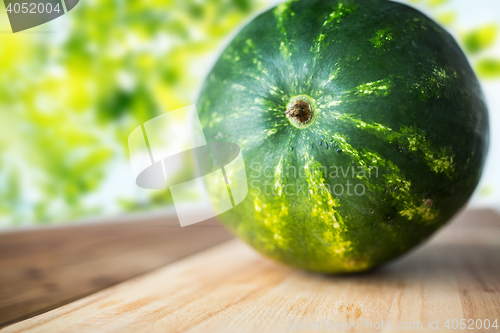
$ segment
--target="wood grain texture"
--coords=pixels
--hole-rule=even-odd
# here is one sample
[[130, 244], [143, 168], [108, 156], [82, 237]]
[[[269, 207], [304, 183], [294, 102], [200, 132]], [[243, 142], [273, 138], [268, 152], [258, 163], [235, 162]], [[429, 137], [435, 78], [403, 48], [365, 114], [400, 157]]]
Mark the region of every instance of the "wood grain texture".
[[0, 234], [0, 325], [15, 321], [41, 313], [115, 284], [231, 238], [230, 234], [214, 220], [182, 228], [176, 218], [156, 217], [127, 222], [84, 225], [10, 232]]
[[[139, 277], [127, 281], [46, 313], [6, 328], [4, 332], [229, 332], [293, 332], [302, 330], [292, 329], [291, 321], [302, 322], [317, 322], [326, 319], [334, 323], [361, 320], [395, 325], [399, 322], [422, 323], [422, 328], [372, 330], [379, 332], [429, 332], [428, 321], [438, 322], [440, 328], [431, 332], [443, 332], [458, 331], [444, 328], [446, 319], [500, 319], [500, 218], [492, 212], [468, 212], [442, 230], [430, 242], [403, 258], [370, 273], [346, 276], [328, 276], [297, 271], [265, 259], [238, 240], [233, 240], [178, 261]], [[332, 328], [324, 331], [350, 331]], [[356, 331], [371, 331], [363, 326]]]

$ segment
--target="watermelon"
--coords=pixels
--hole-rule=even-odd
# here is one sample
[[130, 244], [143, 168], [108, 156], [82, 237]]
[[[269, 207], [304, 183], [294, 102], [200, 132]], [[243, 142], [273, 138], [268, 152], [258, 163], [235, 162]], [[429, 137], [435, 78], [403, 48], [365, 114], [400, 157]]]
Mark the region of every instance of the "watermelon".
[[240, 146], [244, 160], [249, 192], [244, 201], [220, 216], [221, 221], [235, 234], [267, 257], [303, 270], [331, 273], [348, 273], [369, 270], [404, 253], [426, 239], [453, 216], [468, 201], [480, 178], [487, 151], [489, 134], [487, 110], [478, 80], [454, 38], [440, 26], [418, 11], [400, 3], [381, 0], [303, 0], [284, 3], [261, 14], [243, 28], [226, 48], [207, 77], [196, 104], [207, 141], [232, 141]]

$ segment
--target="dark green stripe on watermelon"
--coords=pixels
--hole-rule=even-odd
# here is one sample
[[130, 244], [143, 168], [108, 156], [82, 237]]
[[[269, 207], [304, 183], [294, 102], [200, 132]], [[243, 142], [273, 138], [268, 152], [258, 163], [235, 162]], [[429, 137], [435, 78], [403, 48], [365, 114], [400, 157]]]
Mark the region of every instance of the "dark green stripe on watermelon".
[[[436, 23], [412, 8], [390, 1], [303, 1], [285, 3], [258, 16], [240, 32], [223, 53], [206, 80], [197, 105], [206, 137], [210, 141], [228, 141], [236, 143], [242, 148], [250, 190], [248, 197], [235, 208], [220, 216], [225, 225], [254, 247], [269, 257], [302, 269], [327, 272], [349, 272], [369, 269], [397, 256], [424, 240], [453, 216], [468, 200], [480, 178], [488, 144], [488, 124], [487, 111], [478, 82], [464, 55], [453, 38]], [[292, 97], [304, 95], [311, 99], [314, 106], [314, 120], [302, 128], [294, 127], [285, 112]], [[365, 190], [362, 195], [339, 194], [341, 184], [345, 190], [347, 181]]]

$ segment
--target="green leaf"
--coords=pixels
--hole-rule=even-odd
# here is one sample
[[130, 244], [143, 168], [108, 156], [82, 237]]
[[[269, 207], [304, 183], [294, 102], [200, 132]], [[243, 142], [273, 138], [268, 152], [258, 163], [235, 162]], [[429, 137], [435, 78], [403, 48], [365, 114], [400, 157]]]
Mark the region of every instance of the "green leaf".
[[456, 13], [451, 11], [451, 12], [442, 13], [437, 15], [436, 18], [439, 22], [440, 23], [446, 26], [448, 26], [454, 23], [456, 19], [457, 15]]
[[436, 7], [444, 4], [449, 1], [447, 0], [429, 0], [428, 3], [428, 5], [432, 7]]
[[499, 78], [500, 76], [500, 59], [488, 58], [480, 60], [476, 63], [476, 72], [480, 77], [485, 78]]
[[469, 32], [463, 37], [463, 43], [467, 52], [474, 54], [479, 52], [491, 46], [495, 43], [497, 36], [498, 28], [496, 24], [491, 24], [486, 26], [485, 26]]

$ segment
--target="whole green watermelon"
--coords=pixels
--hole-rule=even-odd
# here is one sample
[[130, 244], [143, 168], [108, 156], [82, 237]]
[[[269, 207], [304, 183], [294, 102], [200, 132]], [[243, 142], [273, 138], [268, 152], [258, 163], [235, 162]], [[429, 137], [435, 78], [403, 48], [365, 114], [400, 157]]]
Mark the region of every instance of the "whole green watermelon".
[[244, 201], [219, 217], [224, 224], [245, 241], [266, 256], [301, 269], [331, 273], [356, 272], [370, 269], [402, 254], [424, 240], [445, 223], [468, 201], [480, 178], [487, 150], [489, 133], [487, 110], [478, 81], [465, 56], [451, 35], [423, 14], [403, 4], [381, 0], [303, 0], [284, 3], [258, 16], [245, 27], [225, 49], [206, 80], [197, 105], [207, 141], [229, 141], [241, 146], [250, 192]]

